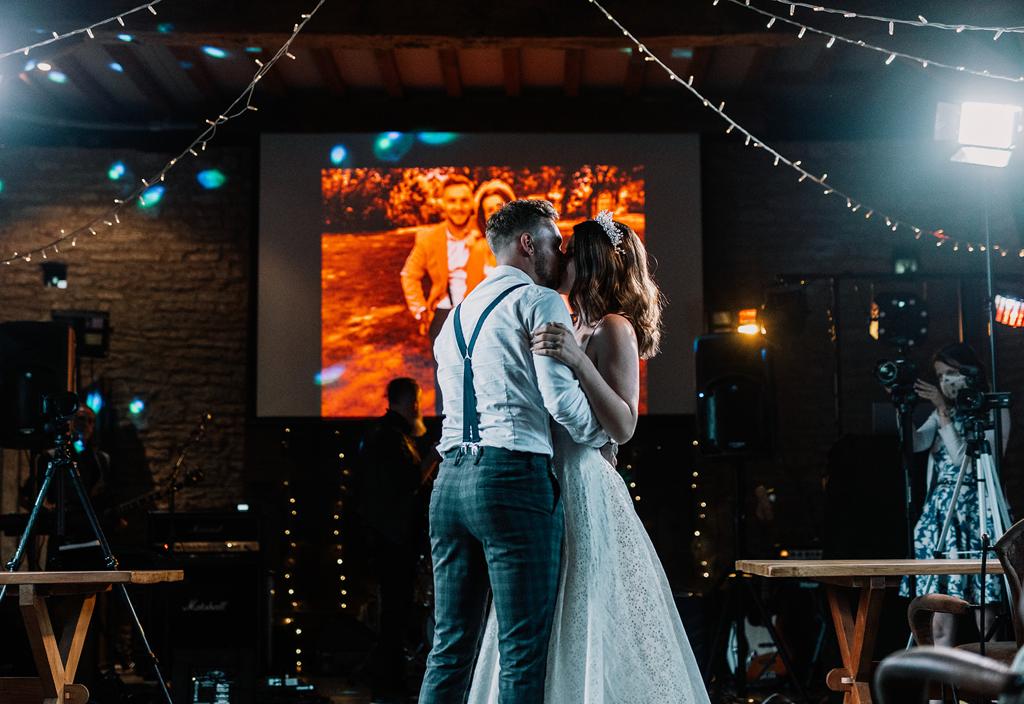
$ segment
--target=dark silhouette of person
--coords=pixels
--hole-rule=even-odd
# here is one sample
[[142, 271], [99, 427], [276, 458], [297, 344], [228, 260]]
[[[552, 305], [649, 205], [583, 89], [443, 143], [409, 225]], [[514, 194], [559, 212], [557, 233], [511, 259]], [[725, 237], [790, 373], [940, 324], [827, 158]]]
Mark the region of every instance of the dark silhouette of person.
[[369, 659], [368, 672], [374, 701], [401, 700], [406, 694], [404, 678], [404, 640], [411, 624], [418, 550], [425, 532], [421, 496], [432, 463], [417, 446], [417, 439], [426, 434], [420, 407], [421, 391], [417, 382], [410, 378], [395, 378], [387, 386], [387, 412], [373, 423], [362, 439], [359, 450], [356, 507], [380, 593], [379, 628], [378, 641]]

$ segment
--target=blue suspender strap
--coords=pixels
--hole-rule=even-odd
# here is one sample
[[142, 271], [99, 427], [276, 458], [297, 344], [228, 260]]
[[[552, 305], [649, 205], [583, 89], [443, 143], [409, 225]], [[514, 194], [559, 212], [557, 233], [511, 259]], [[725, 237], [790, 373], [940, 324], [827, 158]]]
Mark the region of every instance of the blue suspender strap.
[[458, 348], [464, 359], [463, 416], [463, 445], [471, 447], [474, 451], [480, 440], [479, 420], [472, 365], [472, 354], [478, 337], [484, 323], [489, 315], [511, 292], [527, 284], [522, 283], [513, 286], [498, 294], [495, 298], [484, 310], [477, 321], [468, 345], [462, 329], [460, 314], [461, 304], [456, 307], [454, 313], [454, 330]]

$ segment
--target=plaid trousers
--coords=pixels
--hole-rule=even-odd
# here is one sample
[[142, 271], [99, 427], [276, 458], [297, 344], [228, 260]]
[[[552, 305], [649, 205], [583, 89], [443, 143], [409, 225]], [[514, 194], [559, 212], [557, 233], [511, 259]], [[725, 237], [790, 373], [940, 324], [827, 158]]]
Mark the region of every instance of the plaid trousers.
[[435, 633], [419, 698], [420, 704], [460, 704], [466, 701], [485, 621], [488, 587], [492, 593], [498, 626], [500, 669], [499, 704], [539, 704], [543, 703], [548, 647], [558, 583], [564, 525], [558, 485], [548, 457], [484, 447], [479, 458], [451, 450], [442, 463], [430, 501], [430, 532], [435, 592]]

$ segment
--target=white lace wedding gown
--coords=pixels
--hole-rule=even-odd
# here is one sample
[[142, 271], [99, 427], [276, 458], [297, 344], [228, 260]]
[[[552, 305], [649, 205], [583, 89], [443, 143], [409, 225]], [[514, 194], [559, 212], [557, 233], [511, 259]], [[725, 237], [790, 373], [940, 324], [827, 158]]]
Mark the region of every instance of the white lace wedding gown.
[[[709, 704], [709, 699], [660, 561], [634, 508], [633, 501], [621, 477], [596, 449], [577, 445], [559, 425], [554, 431], [554, 467], [560, 483], [566, 524], [558, 594], [549, 649], [545, 695], [546, 704]], [[495, 614], [491, 608], [468, 700], [469, 704], [494, 704], [498, 697], [499, 663]]]

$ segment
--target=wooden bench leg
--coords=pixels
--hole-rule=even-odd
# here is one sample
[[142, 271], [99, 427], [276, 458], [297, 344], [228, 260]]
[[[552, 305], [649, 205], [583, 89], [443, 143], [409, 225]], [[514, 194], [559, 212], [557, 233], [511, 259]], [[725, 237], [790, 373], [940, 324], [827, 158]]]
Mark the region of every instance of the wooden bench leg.
[[[39, 704], [44, 701], [49, 702], [57, 700], [43, 698], [40, 678], [27, 678], [10, 677], [8, 678], [0, 678], [0, 701], [4, 704]], [[64, 698], [60, 704], [87, 704], [89, 697], [87, 688], [79, 684], [66, 684], [64, 688]]]
[[849, 602], [835, 585], [827, 585], [827, 593], [843, 666], [828, 673], [827, 683], [831, 690], [844, 692], [844, 704], [871, 704], [870, 680], [873, 667], [872, 656], [878, 631], [880, 613], [886, 586], [884, 578], [872, 578], [869, 583], [860, 588], [857, 612], [853, 613]]
[[88, 627], [96, 604], [96, 594], [91, 594], [82, 598], [80, 606], [63, 626], [59, 644], [46, 605], [46, 600], [38, 595], [33, 585], [19, 585], [19, 603], [33, 656], [39, 675], [38, 690], [44, 704], [86, 704], [90, 695], [84, 686], [72, 683], [79, 665]]

